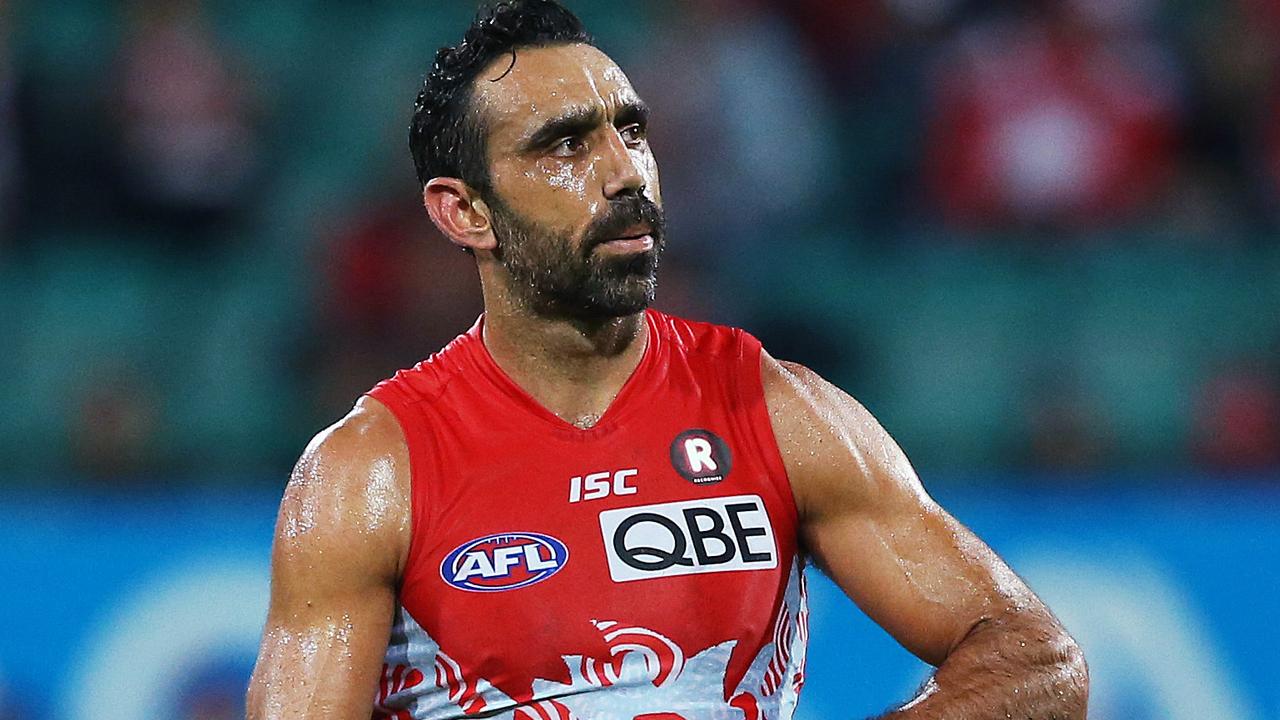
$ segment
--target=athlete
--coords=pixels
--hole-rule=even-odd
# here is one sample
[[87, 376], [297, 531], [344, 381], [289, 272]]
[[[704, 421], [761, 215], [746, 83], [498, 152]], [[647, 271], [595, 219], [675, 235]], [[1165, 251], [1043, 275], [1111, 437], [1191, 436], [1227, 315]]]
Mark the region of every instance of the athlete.
[[803, 568], [812, 562], [905, 647], [938, 669], [916, 697], [886, 718], [1084, 718], [1088, 680], [1082, 653], [1048, 609], [997, 556], [926, 494], [902, 452], [864, 407], [803, 366], [774, 359], [743, 331], [683, 320], [650, 310], [665, 233], [658, 170], [646, 137], [649, 111], [619, 68], [594, 45], [575, 16], [551, 0], [513, 0], [481, 12], [458, 46], [441, 50], [418, 98], [409, 140], [428, 213], [445, 237], [474, 256], [482, 283], [485, 311], [474, 327], [433, 357], [379, 385], [307, 447], [284, 493], [273, 550], [271, 604], [247, 701], [252, 719], [317, 718], [699, 719], [792, 717], [804, 678], [807, 619]]

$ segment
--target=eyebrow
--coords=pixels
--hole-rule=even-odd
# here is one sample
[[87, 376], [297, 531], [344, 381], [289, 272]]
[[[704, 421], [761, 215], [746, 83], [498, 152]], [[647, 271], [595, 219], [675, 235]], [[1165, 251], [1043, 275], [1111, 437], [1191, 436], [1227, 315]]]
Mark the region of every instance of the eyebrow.
[[[556, 117], [548, 120], [528, 137], [521, 145], [522, 150], [527, 151], [542, 149], [558, 139], [569, 137], [580, 137], [587, 134], [603, 122], [603, 114], [598, 106], [579, 106], [567, 110]], [[629, 125], [634, 124], [647, 125], [650, 112], [648, 106], [640, 100], [631, 100], [622, 104], [616, 114], [616, 122], [621, 125]]]
[[647, 127], [650, 115], [650, 111], [649, 106], [639, 99], [624, 102], [616, 114], [616, 123], [621, 126], [637, 124], [643, 127]]

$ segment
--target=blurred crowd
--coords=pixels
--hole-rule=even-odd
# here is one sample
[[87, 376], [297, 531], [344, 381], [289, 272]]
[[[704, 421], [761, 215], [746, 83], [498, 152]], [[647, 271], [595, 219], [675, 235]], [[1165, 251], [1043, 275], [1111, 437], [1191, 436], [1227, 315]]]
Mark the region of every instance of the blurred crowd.
[[[1228, 474], [1280, 470], [1280, 321], [1269, 286], [1280, 286], [1280, 6], [1268, 0], [664, 0], [620, 7], [602, 0], [570, 0], [655, 109], [653, 136], [673, 230], [658, 306], [675, 312], [745, 325], [777, 354], [809, 363], [866, 400], [924, 468], [985, 471], [1209, 470]], [[420, 207], [403, 138], [412, 96], [436, 46], [456, 39], [474, 3], [352, 4], [306, 1], [0, 2], [0, 315], [8, 349], [0, 367], [10, 407], [1, 413], [0, 475], [152, 479], [173, 474], [278, 477], [305, 440], [380, 378], [429, 354], [473, 322], [481, 306], [470, 262], [433, 231]], [[1134, 283], [1155, 259], [1163, 274]]]

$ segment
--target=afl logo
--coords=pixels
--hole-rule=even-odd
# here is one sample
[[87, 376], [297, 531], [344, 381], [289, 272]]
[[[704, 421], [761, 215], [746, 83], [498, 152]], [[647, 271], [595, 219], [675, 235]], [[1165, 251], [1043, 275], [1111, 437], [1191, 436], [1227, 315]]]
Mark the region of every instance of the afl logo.
[[558, 539], [540, 533], [515, 532], [490, 535], [467, 542], [450, 552], [441, 563], [440, 573], [445, 582], [457, 589], [480, 592], [497, 592], [526, 587], [547, 579], [564, 567], [568, 558], [568, 547]]
[[687, 480], [697, 485], [707, 485], [721, 482], [731, 470], [732, 460], [728, 446], [720, 437], [706, 429], [689, 429], [676, 436], [670, 447], [670, 459], [677, 473]]

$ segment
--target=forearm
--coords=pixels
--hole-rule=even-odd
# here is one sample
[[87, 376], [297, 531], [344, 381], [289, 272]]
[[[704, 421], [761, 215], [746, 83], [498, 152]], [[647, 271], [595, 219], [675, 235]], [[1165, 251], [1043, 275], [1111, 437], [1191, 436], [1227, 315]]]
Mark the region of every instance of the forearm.
[[885, 716], [882, 720], [1085, 720], [1088, 691], [1088, 670], [1081, 650], [1049, 614], [1024, 612], [999, 617], [980, 624], [952, 651], [917, 697], [902, 708]]

